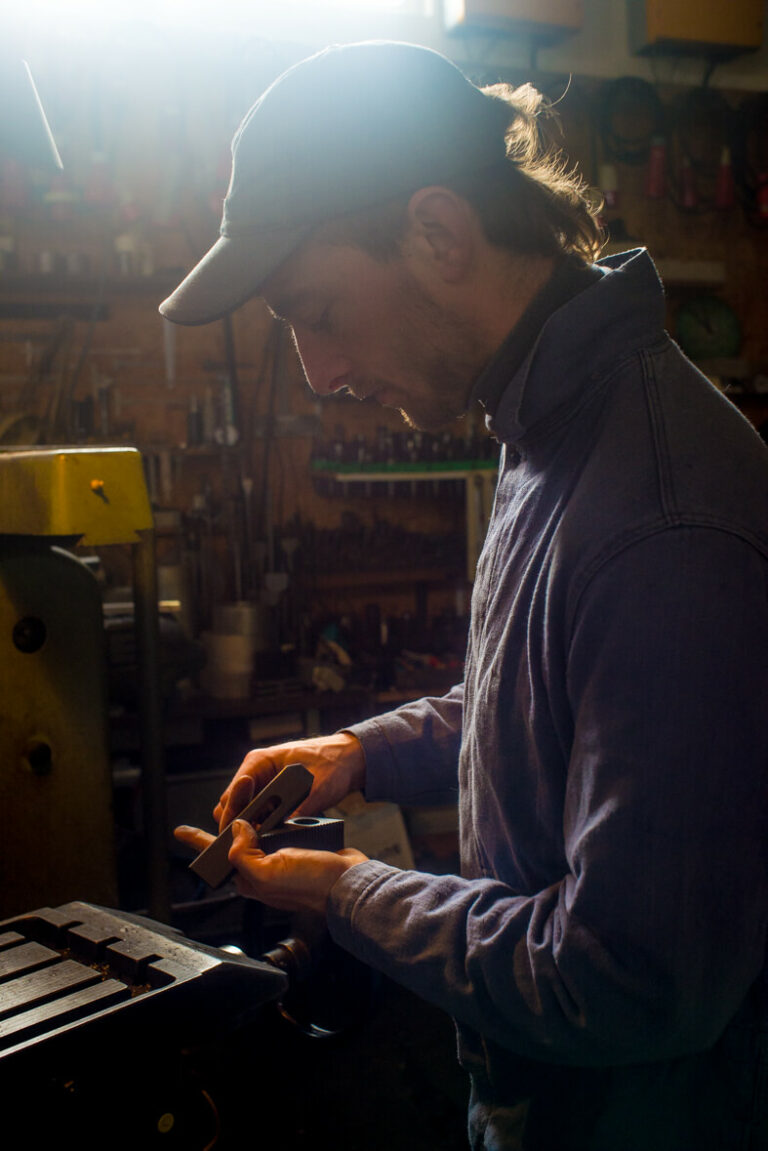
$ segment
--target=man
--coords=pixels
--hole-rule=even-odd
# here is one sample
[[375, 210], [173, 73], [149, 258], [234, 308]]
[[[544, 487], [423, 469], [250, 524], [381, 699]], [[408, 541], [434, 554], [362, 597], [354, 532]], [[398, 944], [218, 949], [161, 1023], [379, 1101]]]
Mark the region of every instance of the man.
[[[610, 1151], [696, 1151], [767, 1146], [765, 995], [768, 718], [768, 455], [754, 431], [684, 358], [663, 331], [664, 297], [650, 258], [641, 250], [595, 263], [600, 236], [582, 186], [542, 149], [534, 91], [479, 91], [440, 55], [408, 45], [366, 44], [330, 49], [286, 72], [250, 111], [238, 133], [220, 240], [160, 310], [178, 323], [205, 323], [257, 294], [291, 326], [309, 383], [322, 395], [341, 389], [399, 408], [416, 427], [436, 429], [479, 402], [502, 449], [495, 507], [477, 572], [463, 685], [328, 737], [249, 753], [214, 811], [223, 827], [280, 767], [299, 758], [316, 777], [304, 814], [319, 813], [353, 789], [406, 804], [459, 802], [462, 876], [436, 876], [393, 868], [356, 852], [260, 851], [253, 827], [235, 822], [231, 856], [243, 892], [276, 907], [322, 911], [337, 943], [455, 1016], [462, 1062], [471, 1076], [470, 1139], [472, 1147]], [[199, 850], [211, 837], [184, 827], [178, 837]]]

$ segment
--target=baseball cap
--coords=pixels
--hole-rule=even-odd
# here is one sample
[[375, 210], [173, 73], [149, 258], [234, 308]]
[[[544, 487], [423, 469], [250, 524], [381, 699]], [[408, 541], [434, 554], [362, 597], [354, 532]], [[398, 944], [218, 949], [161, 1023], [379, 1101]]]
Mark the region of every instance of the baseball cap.
[[430, 48], [399, 42], [373, 41], [329, 47], [289, 68], [264, 92], [242, 121], [232, 143], [233, 164], [218, 240], [160, 307], [161, 314], [175, 323], [195, 325], [219, 319], [259, 293], [260, 285], [318, 225], [407, 194], [427, 185], [446, 183], [457, 174], [486, 167], [504, 159], [505, 148], [495, 100], [471, 83], [453, 62]]

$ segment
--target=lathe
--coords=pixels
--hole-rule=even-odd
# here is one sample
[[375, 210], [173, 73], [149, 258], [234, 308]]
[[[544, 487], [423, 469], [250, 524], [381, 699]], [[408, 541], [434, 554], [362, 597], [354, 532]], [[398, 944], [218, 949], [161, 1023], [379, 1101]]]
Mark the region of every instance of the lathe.
[[[55, 908], [41, 908], [0, 922], [0, 1081], [5, 1105], [0, 1127], [4, 1147], [54, 1148], [59, 1140], [78, 1149], [172, 1147], [201, 1151], [218, 1143], [220, 1123], [216, 1098], [198, 1067], [202, 1054], [235, 1030], [258, 1022], [258, 1038], [252, 1054], [254, 1091], [265, 1081], [259, 1067], [273, 1055], [271, 1028], [293, 1010], [290, 993], [300, 985], [311, 964], [306, 945], [295, 938], [280, 941], [260, 959], [190, 941], [172, 928], [148, 919], [74, 901]], [[268, 1090], [265, 1106], [272, 1109], [278, 1102]], [[285, 1070], [286, 1093], [297, 1089]], [[260, 1125], [264, 1134], [270, 1124], [265, 1114]]]

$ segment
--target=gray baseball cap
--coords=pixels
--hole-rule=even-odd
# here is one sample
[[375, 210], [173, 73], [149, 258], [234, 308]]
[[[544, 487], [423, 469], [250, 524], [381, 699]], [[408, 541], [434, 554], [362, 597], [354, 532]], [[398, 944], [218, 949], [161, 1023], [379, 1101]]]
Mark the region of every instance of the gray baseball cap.
[[218, 240], [160, 307], [161, 314], [175, 323], [195, 325], [219, 319], [259, 293], [261, 284], [317, 226], [433, 184], [447, 183], [459, 173], [485, 168], [504, 159], [505, 150], [496, 101], [471, 83], [451, 61], [434, 50], [406, 43], [374, 41], [330, 47], [288, 69], [264, 93], [245, 116], [232, 142], [233, 164]]

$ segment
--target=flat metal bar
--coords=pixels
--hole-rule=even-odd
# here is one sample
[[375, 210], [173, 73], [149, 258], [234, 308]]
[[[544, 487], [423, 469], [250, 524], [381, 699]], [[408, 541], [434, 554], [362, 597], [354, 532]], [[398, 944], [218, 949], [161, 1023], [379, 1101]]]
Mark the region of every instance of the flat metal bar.
[[5, 951], [0, 956], [0, 982], [15, 978], [28, 972], [60, 960], [60, 954], [35, 942], [27, 942]]
[[[255, 823], [266, 812], [260, 823], [259, 834], [270, 831], [303, 801], [309, 793], [313, 782], [313, 776], [301, 763], [287, 764], [240, 812], [238, 818]], [[232, 845], [232, 828], [229, 824], [190, 864], [190, 869], [212, 887], [218, 886], [226, 880], [233, 870], [227, 856]]]
[[47, 1002], [67, 991], [101, 981], [100, 972], [71, 960], [66, 960], [57, 964], [20, 977], [4, 987], [0, 1003], [0, 1019]]
[[25, 937], [15, 931], [11, 931], [0, 934], [0, 951], [4, 950], [9, 947], [15, 946], [24, 941]]
[[114, 1005], [129, 999], [131, 995], [130, 987], [112, 978], [92, 986], [78, 990], [46, 1004], [18, 1014], [0, 1022], [0, 1045], [6, 1046], [28, 1040]]

